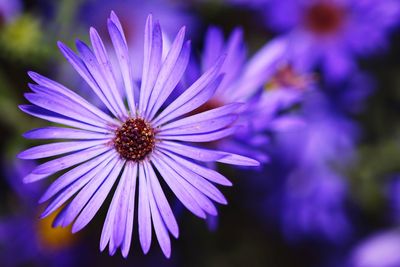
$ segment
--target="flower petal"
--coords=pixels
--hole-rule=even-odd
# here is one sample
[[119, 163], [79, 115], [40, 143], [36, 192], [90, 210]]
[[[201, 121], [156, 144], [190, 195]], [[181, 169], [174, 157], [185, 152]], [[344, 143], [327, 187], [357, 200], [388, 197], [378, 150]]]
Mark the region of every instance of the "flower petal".
[[37, 159], [55, 156], [72, 152], [81, 150], [95, 146], [106, 144], [109, 140], [97, 140], [93, 141], [87, 141], [65, 142], [53, 143], [49, 144], [41, 145], [34, 147], [28, 149], [19, 153], [17, 158], [24, 159]]
[[164, 222], [168, 229], [175, 238], [177, 238], [179, 234], [179, 228], [177, 222], [165, 195], [163, 191], [156, 175], [153, 168], [149, 162], [148, 165], [148, 179], [150, 182], [151, 189], [155, 199], [156, 204]]
[[[138, 164], [132, 164], [131, 177], [128, 182], [129, 182], [129, 189], [130, 187], [128, 202], [128, 213], [127, 217], [125, 234], [123, 242], [121, 248], [122, 255], [126, 258], [128, 254], [130, 247], [132, 235], [133, 223], [134, 219], [135, 199], [136, 182], [137, 178], [138, 168]], [[128, 166], [129, 168], [129, 164], [128, 162]]]
[[119, 63], [120, 69], [124, 83], [125, 93], [127, 97], [130, 112], [133, 114], [135, 113], [136, 109], [134, 94], [135, 91], [138, 91], [137, 85], [133, 81], [132, 67], [129, 53], [128, 48], [126, 41], [125, 36], [119, 21], [115, 14], [116, 13], [111, 12], [111, 19], [108, 20], [108, 29], [111, 40], [113, 44], [116, 55]]
[[139, 182], [138, 215], [139, 237], [142, 249], [145, 254], [147, 254], [149, 250], [151, 245], [152, 233], [151, 211], [150, 210], [149, 197], [147, 183], [147, 174], [142, 163], [139, 166]]
[[66, 128], [49, 126], [50, 127], [37, 128], [26, 132], [22, 135], [28, 139], [85, 139], [111, 139], [115, 136], [112, 134], [98, 133], [82, 130], [70, 128]]
[[[160, 212], [156, 204], [155, 199], [150, 182], [149, 177], [147, 177], [147, 183], [148, 195], [152, 219], [154, 228], [158, 242], [164, 254], [167, 258], [169, 258], [171, 253], [171, 244], [167, 229], [162, 219], [161, 218]], [[144, 165], [144, 166], [147, 173], [148, 173], [149, 169], [147, 164]]]
[[237, 130], [241, 127], [235, 126], [234, 127], [226, 128], [224, 129], [211, 132], [199, 134], [178, 135], [168, 134], [159, 134], [158, 136], [164, 140], [173, 140], [191, 142], [209, 142], [218, 140], [233, 134], [237, 132]]
[[152, 15], [149, 15], [146, 22], [144, 40], [144, 56], [142, 77], [142, 81], [140, 91], [139, 107], [139, 111], [144, 113], [140, 115], [146, 114], [147, 106], [149, 102], [151, 92], [153, 88], [160, 70], [162, 58], [162, 49], [163, 43], [161, 29], [159, 23], [157, 22], [153, 25]]
[[218, 151], [200, 148], [187, 145], [176, 142], [170, 141], [164, 141], [157, 144], [157, 148], [181, 155], [192, 159], [201, 161], [206, 162], [214, 162], [226, 156]]
[[69, 126], [91, 131], [102, 133], [108, 133], [111, 132], [107, 129], [102, 128], [91, 125], [77, 121], [71, 118], [66, 117], [45, 109], [32, 105], [20, 105], [19, 108], [24, 112], [35, 117], [36, 117], [52, 122], [63, 124]]

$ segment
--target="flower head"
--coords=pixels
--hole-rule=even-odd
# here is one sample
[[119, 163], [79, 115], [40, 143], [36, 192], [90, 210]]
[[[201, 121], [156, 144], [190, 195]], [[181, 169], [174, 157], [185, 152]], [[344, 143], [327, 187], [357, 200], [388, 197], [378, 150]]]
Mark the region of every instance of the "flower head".
[[[281, 33], [286, 33], [291, 44], [290, 50], [298, 65], [309, 69], [319, 66], [331, 80], [339, 80], [346, 78], [356, 70], [355, 56], [364, 56], [381, 50], [387, 46], [387, 37], [400, 22], [400, 3], [396, 0], [386, 0], [382, 1], [368, 0], [363, 1], [355, 0], [311, 0], [307, 1], [301, 0], [261, 0], [256, 3], [249, 1], [251, 6], [261, 7], [265, 12], [266, 24], [274, 30]], [[364, 41], [367, 35], [369, 41]]]
[[[21, 109], [28, 114], [70, 127], [48, 127], [35, 129], [26, 133], [24, 137], [34, 139], [67, 139], [74, 140], [36, 146], [20, 153], [19, 157], [25, 159], [35, 159], [60, 156], [38, 166], [24, 178], [25, 182], [33, 182], [68, 169], [48, 189], [39, 202], [52, 200], [41, 216], [45, 217], [65, 205], [54, 221], [55, 226], [66, 226], [73, 223], [72, 231], [77, 232], [86, 226], [99, 210], [115, 183], [117, 184], [104, 224], [100, 242], [101, 251], [109, 244], [109, 253], [114, 254], [119, 247], [124, 257], [128, 256], [134, 223], [134, 211], [137, 211], [139, 238], [144, 253], [148, 252], [152, 242], [152, 226], [165, 257], [170, 257], [170, 233], [177, 238], [179, 233], [178, 226], [160, 183], [161, 178], [182, 203], [198, 217], [205, 218], [207, 214], [216, 215], [217, 211], [213, 201], [226, 205], [225, 196], [212, 184], [232, 185], [224, 176], [203, 166], [198, 162], [218, 162], [236, 165], [258, 166], [258, 162], [249, 158], [226, 152], [199, 148], [184, 142], [210, 142], [232, 134], [236, 129], [232, 125], [237, 117], [236, 111], [243, 104], [233, 103], [191, 116], [183, 116], [210, 100], [221, 81], [220, 69], [224, 58], [219, 60], [187, 89], [167, 106], [162, 106], [179, 82], [188, 64], [190, 52], [190, 41], [184, 41], [185, 33], [184, 26], [178, 33], [166, 57], [162, 57], [163, 39], [159, 22], [154, 22], [151, 15], [147, 18], [144, 36], [144, 60], [140, 87], [132, 78], [132, 65], [121, 23], [113, 11], [108, 21], [108, 29], [114, 48], [119, 68], [110, 63], [110, 57], [96, 30], [91, 27], [90, 36], [93, 50], [80, 40], [76, 43], [79, 56], [61, 42], [59, 48], [71, 65], [90, 86], [109, 111], [104, 112], [62, 85], [31, 71], [29, 76], [38, 84], [30, 84], [33, 93], [26, 93], [26, 98], [34, 105], [22, 105]], [[138, 195], [137, 209], [135, 208], [135, 198], [136, 190]]]
[[272, 80], [281, 65], [286, 62], [287, 46], [286, 40], [276, 39], [269, 42], [257, 51], [251, 58], [247, 59], [246, 47], [243, 38], [243, 32], [240, 27], [233, 30], [228, 39], [224, 41], [224, 35], [221, 29], [217, 27], [210, 27], [207, 32], [202, 56], [199, 63], [191, 61], [190, 71], [186, 78], [190, 82], [200, 75], [199, 73], [211, 67], [222, 54], [226, 54], [226, 59], [223, 64], [220, 71], [224, 76], [214, 96], [194, 112], [199, 112], [239, 101], [247, 104], [240, 110], [240, 117], [236, 124], [241, 127], [233, 135], [211, 144], [215, 147], [228, 151], [254, 157], [261, 162], [269, 161], [266, 150], [269, 139], [267, 132], [276, 130], [275, 126], [278, 124], [283, 125], [283, 121], [287, 122], [286, 126], [297, 124], [298, 120], [286, 115], [278, 115], [281, 111], [299, 101], [301, 93], [283, 95], [279, 89], [274, 92], [267, 92], [263, 87], [267, 82]]

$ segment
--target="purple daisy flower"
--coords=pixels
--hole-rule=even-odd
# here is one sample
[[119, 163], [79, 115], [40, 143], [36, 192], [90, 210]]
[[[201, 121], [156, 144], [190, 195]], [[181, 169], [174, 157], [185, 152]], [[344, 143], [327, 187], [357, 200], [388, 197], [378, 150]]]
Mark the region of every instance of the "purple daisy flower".
[[[265, 0], [257, 3], [250, 1], [249, 5], [264, 8], [267, 25], [279, 32], [285, 33], [289, 32], [288, 38], [292, 44], [291, 52], [296, 63], [309, 69], [319, 65], [329, 78], [337, 80], [344, 78], [356, 69], [354, 58], [355, 54], [363, 56], [387, 47], [387, 36], [398, 24], [400, 20], [400, 2], [396, 0], [385, 0], [379, 1], [371, 0]], [[368, 35], [368, 41], [364, 40]]]
[[104, 45], [95, 29], [91, 27], [90, 36], [93, 50], [80, 40], [76, 43], [80, 56], [59, 41], [59, 48], [66, 58], [93, 90], [109, 110], [109, 114], [102, 111], [59, 83], [32, 72], [28, 74], [38, 84], [29, 84], [34, 93], [28, 93], [24, 96], [34, 105], [21, 105], [21, 109], [30, 115], [70, 127], [44, 127], [27, 132], [24, 136], [31, 139], [69, 139], [76, 140], [42, 145], [27, 150], [18, 154], [21, 159], [37, 159], [63, 155], [40, 165], [24, 178], [24, 182], [33, 182], [69, 169], [52, 184], [41, 198], [40, 203], [52, 199], [42, 215], [44, 218], [66, 204], [53, 223], [57, 226], [66, 226], [72, 223], [72, 231], [77, 232], [86, 226], [99, 210], [116, 181], [117, 187], [112, 199], [104, 224], [99, 249], [104, 250], [108, 243], [111, 256], [120, 248], [123, 256], [127, 257], [130, 247], [134, 220], [135, 194], [138, 190], [138, 233], [143, 252], [148, 253], [151, 244], [153, 227], [161, 249], [167, 258], [171, 253], [169, 232], [177, 239], [179, 233], [178, 226], [160, 183], [162, 179], [182, 203], [193, 213], [201, 218], [218, 213], [213, 201], [226, 205], [226, 199], [213, 183], [230, 186], [230, 181], [219, 173], [203, 166], [200, 162], [218, 162], [236, 165], [257, 166], [258, 162], [249, 158], [222, 151], [205, 149], [190, 145], [184, 142], [210, 142], [227, 136], [237, 131], [233, 124], [238, 116], [236, 112], [243, 104], [234, 103], [184, 118], [184, 115], [199, 107], [211, 98], [222, 80], [220, 70], [223, 63], [223, 57], [180, 95], [166, 107], [161, 108], [184, 74], [190, 55], [190, 41], [184, 41], [185, 26], [179, 31], [166, 57], [162, 58], [163, 38], [159, 23], [154, 22], [151, 15], [147, 18], [144, 35], [144, 62], [140, 87], [134, 82], [128, 48], [121, 24], [115, 13], [111, 12], [108, 22], [108, 28], [118, 61], [119, 71], [111, 64]]
[[190, 70], [185, 78], [190, 82], [196, 79], [205, 70], [209, 69], [218, 59], [222, 54], [226, 54], [226, 59], [221, 68], [220, 72], [225, 74], [214, 96], [194, 112], [200, 112], [238, 101], [247, 103], [240, 112], [240, 119], [236, 124], [241, 126], [234, 135], [216, 142], [211, 145], [220, 149], [256, 158], [259, 162], [267, 162], [269, 158], [265, 151], [269, 140], [267, 132], [291, 127], [298, 124], [299, 120], [291, 116], [277, 115], [284, 109], [299, 101], [301, 94], [300, 90], [296, 91], [277, 90], [283, 85], [278, 82], [272, 86], [275, 90], [264, 90], [264, 85], [271, 81], [282, 65], [286, 63], [287, 47], [287, 41], [280, 39], [272, 40], [257, 51], [251, 58], [247, 60], [247, 53], [241, 28], [236, 28], [225, 42], [222, 30], [216, 27], [210, 27], [207, 32], [202, 57], [199, 63], [192, 61], [190, 65]]
[[352, 227], [346, 211], [346, 201], [348, 190], [346, 179], [339, 171], [346, 168], [354, 161], [356, 156], [355, 149], [358, 133], [358, 129], [354, 122], [350, 120], [332, 108], [326, 96], [315, 90], [307, 96], [303, 106], [303, 113], [305, 124], [303, 128], [295, 132], [290, 132], [277, 136], [278, 149], [282, 159], [281, 163], [286, 160], [287, 164], [281, 172], [285, 173], [285, 179], [279, 178], [283, 183], [280, 196], [283, 206], [279, 208], [278, 212], [282, 219], [282, 228], [287, 238], [296, 241], [311, 237], [337, 243], [346, 242], [352, 233]]

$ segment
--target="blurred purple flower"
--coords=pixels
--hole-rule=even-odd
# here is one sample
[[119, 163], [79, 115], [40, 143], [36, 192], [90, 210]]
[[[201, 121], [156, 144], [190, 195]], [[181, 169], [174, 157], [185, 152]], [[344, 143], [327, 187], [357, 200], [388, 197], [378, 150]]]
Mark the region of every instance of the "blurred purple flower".
[[347, 194], [347, 187], [346, 178], [340, 174], [340, 170], [351, 164], [355, 157], [355, 145], [358, 131], [356, 125], [335, 111], [330, 110], [327, 100], [320, 92], [314, 91], [307, 96], [304, 105], [304, 118], [305, 126], [297, 131], [278, 135], [278, 147], [282, 159], [292, 161], [287, 167], [291, 170], [287, 176], [283, 185], [281, 214], [284, 232], [289, 239], [301, 239], [305, 237], [314, 237], [335, 242], [340, 242], [346, 240], [351, 232], [351, 225], [345, 211], [345, 202]]
[[214, 96], [194, 113], [199, 112], [234, 102], [242, 102], [247, 104], [240, 112], [240, 118], [236, 125], [240, 127], [234, 135], [213, 143], [212, 146], [228, 151], [254, 157], [261, 162], [265, 162], [269, 159], [266, 153], [266, 147], [269, 142], [269, 138], [266, 133], [271, 131], [282, 130], [296, 126], [300, 123], [298, 118], [291, 116], [279, 116], [279, 112], [299, 101], [303, 92], [299, 90], [281, 90], [283, 85], [278, 81], [269, 90], [265, 90], [264, 86], [273, 79], [278, 71], [286, 63], [287, 45], [286, 41], [280, 39], [272, 40], [261, 48], [248, 60], [241, 28], [237, 28], [231, 33], [227, 41], [224, 41], [224, 36], [222, 30], [216, 27], [210, 27], [207, 32], [200, 64], [193, 60], [189, 66], [189, 71], [186, 77], [186, 82], [191, 82], [207, 69], [214, 64], [221, 55], [226, 55], [226, 59], [220, 71], [224, 76]]
[[0, 0], [0, 26], [5, 23], [8, 23], [13, 19], [19, 14], [20, 14], [21, 8], [21, 1], [17, 0]]
[[[138, 185], [138, 233], [143, 252], [147, 254], [151, 245], [153, 227], [160, 246], [165, 256], [170, 258], [171, 248], [169, 232], [177, 239], [179, 232], [178, 225], [163, 191], [157, 173], [162, 178], [177, 197], [190, 211], [199, 217], [206, 218], [206, 214], [217, 215], [217, 210], [213, 201], [222, 204], [227, 204], [225, 197], [212, 183], [229, 186], [230, 181], [217, 172], [202, 166], [197, 162], [218, 162], [235, 165], [258, 166], [259, 162], [246, 157], [222, 151], [204, 149], [186, 144], [186, 142], [211, 142], [232, 134], [237, 129], [231, 125], [237, 118], [237, 110], [242, 104], [234, 103], [188, 117], [181, 117], [210, 100], [221, 81], [220, 69], [224, 58], [219, 60], [186, 90], [165, 108], [161, 108], [184, 74], [190, 55], [190, 41], [185, 41], [185, 26], [179, 31], [166, 57], [162, 57], [163, 38], [160, 24], [148, 16], [145, 27], [143, 72], [140, 87], [132, 78], [131, 62], [127, 44], [120, 21], [112, 11], [108, 23], [108, 29], [116, 54], [118, 65], [111, 64], [107, 51], [97, 31], [91, 27], [90, 34], [93, 51], [79, 39], [76, 44], [80, 55], [76, 54], [69, 48], [59, 41], [59, 48], [66, 58], [102, 101], [109, 111], [104, 112], [62, 85], [36, 73], [30, 72], [30, 77], [38, 84], [29, 84], [33, 92], [24, 95], [34, 105], [22, 105], [20, 109], [33, 116], [72, 127], [48, 127], [35, 129], [26, 133], [24, 137], [32, 139], [71, 139], [77, 141], [61, 142], [37, 146], [19, 153], [21, 159], [36, 159], [64, 155], [40, 165], [24, 178], [25, 183], [43, 179], [72, 167], [54, 182], [42, 197], [39, 202], [52, 200], [41, 216], [46, 217], [65, 205], [54, 221], [54, 226], [66, 226], [73, 223], [72, 231], [77, 232], [86, 226], [99, 210], [114, 185], [118, 181], [104, 224], [100, 242], [101, 251], [109, 244], [109, 254], [114, 255], [119, 247], [123, 256], [127, 257], [131, 243], [135, 205], [136, 182]], [[122, 84], [116, 81], [115, 74], [121, 75]]]
[[23, 184], [22, 178], [31, 172], [35, 165], [33, 162], [29, 162], [17, 160], [11, 164], [8, 164], [4, 167], [6, 180], [10, 185], [15, 196], [11, 195], [12, 199], [10, 201], [12, 213], [8, 213], [0, 216], [0, 261], [2, 267], [28, 266], [69, 266], [74, 265], [76, 252], [74, 245], [76, 245], [77, 238], [72, 236], [69, 229], [52, 228], [51, 221], [51, 217], [41, 221], [37, 219], [38, 211], [36, 204], [32, 199], [37, 199], [40, 187], [39, 184], [31, 185]]
[[356, 69], [356, 64], [354, 60], [355, 55], [365, 56], [374, 52], [382, 51], [388, 44], [388, 35], [400, 23], [400, 2], [395, 0], [276, 0], [264, 0], [255, 5], [252, 0], [249, 4], [265, 10], [265, 18], [267, 25], [279, 32], [288, 33], [287, 37], [291, 44], [290, 51], [295, 62], [303, 68], [312, 69], [318, 64], [330, 80], [339, 80], [346, 77]]
[[400, 266], [400, 234], [399, 230], [391, 230], [383, 232], [374, 235], [364, 240], [356, 247], [352, 253], [348, 266], [351, 267], [396, 267]]

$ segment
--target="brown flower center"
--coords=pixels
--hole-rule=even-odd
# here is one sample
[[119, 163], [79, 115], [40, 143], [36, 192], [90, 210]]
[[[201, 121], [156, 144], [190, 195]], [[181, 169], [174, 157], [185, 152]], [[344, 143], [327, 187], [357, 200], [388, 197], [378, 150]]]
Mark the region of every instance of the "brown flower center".
[[116, 132], [116, 136], [114, 140], [114, 146], [121, 156], [127, 160], [131, 160], [137, 162], [145, 159], [148, 154], [151, 153], [154, 148], [155, 142], [155, 133], [153, 128], [144, 119], [140, 118], [129, 118]]
[[316, 80], [316, 76], [313, 74], [303, 74], [297, 73], [295, 69], [289, 64], [286, 64], [277, 69], [277, 70], [268, 83], [265, 84], [265, 89], [268, 90], [287, 88], [302, 90], [306, 89]]
[[343, 22], [344, 12], [343, 8], [339, 6], [329, 2], [322, 2], [314, 5], [309, 8], [306, 14], [305, 21], [307, 28], [314, 32], [318, 34], [328, 34], [337, 31]]

